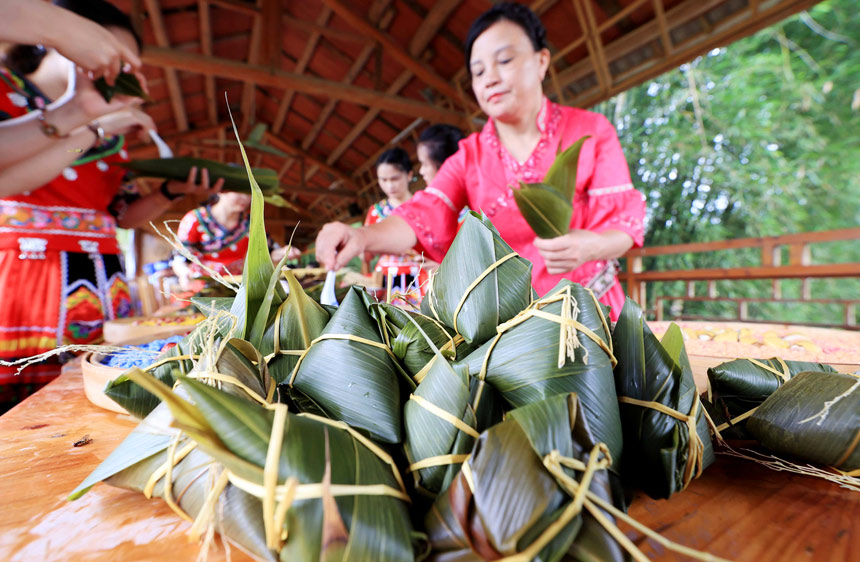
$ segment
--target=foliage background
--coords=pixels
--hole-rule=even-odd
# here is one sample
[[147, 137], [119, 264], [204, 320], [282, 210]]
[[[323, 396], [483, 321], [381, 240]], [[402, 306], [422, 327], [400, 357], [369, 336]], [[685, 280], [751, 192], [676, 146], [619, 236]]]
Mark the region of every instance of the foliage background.
[[[860, 226], [860, 11], [855, 0], [829, 0], [763, 31], [719, 49], [592, 108], [608, 117], [616, 126], [636, 187], [646, 195], [648, 209], [646, 245], [675, 244]], [[759, 265], [758, 251], [734, 250], [700, 254], [651, 258], [645, 270]], [[749, 307], [751, 317], [801, 322], [839, 322], [840, 307], [767, 304]], [[860, 261], [860, 245], [856, 241], [813, 246], [813, 263]], [[815, 298], [860, 298], [860, 279], [811, 281]], [[771, 281], [717, 282], [719, 296], [770, 296]], [[685, 303], [683, 314], [727, 315], [734, 311], [733, 304]], [[649, 284], [651, 307], [655, 294], [684, 295], [682, 283]], [[800, 297], [800, 281], [782, 281], [783, 297]], [[673, 312], [681, 312], [681, 303], [673, 304]], [[696, 294], [705, 295], [704, 282]]]

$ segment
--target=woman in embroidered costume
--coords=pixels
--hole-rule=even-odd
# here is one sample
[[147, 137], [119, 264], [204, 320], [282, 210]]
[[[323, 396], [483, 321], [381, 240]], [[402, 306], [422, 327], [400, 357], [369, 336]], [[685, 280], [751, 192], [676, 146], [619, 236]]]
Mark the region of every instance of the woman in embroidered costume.
[[[610, 305], [613, 320], [618, 318], [625, 296], [615, 274], [615, 259], [643, 241], [644, 199], [634, 187], [615, 130], [605, 117], [581, 109], [559, 106], [543, 96], [542, 85], [550, 60], [544, 29], [537, 16], [521, 4], [498, 4], [479, 17], [472, 25], [466, 39], [466, 62], [476, 99], [489, 119], [483, 130], [461, 141], [459, 151], [444, 164], [429, 187], [398, 208], [388, 220], [358, 230], [339, 223], [328, 223], [316, 238], [317, 257], [326, 267], [337, 268], [361, 251], [401, 252], [413, 247], [435, 260], [442, 260], [457, 231], [457, 214], [465, 206], [484, 212], [515, 251], [533, 263], [533, 286], [543, 296], [564, 277], [592, 288], [603, 303]], [[514, 204], [513, 193], [519, 182], [541, 182], [557, 153], [587, 134], [591, 136], [581, 150], [570, 232], [556, 239], [538, 240]]]
[[[402, 148], [393, 148], [382, 153], [376, 163], [378, 184], [387, 197], [371, 206], [367, 214], [364, 225], [376, 224], [390, 216], [399, 207], [414, 197], [409, 188], [413, 178], [413, 164], [408, 154]], [[381, 272], [386, 281], [389, 275], [393, 276], [392, 292], [405, 295], [414, 305], [423, 293], [428, 276], [422, 258], [414, 252], [406, 251], [402, 253], [381, 253], [375, 267], [375, 272]]]
[[[173, 200], [186, 194], [211, 193], [220, 189], [221, 181], [210, 188], [205, 169], [198, 185], [195, 170], [186, 182], [165, 182], [158, 191], [142, 196], [125, 179], [125, 170], [112, 164], [127, 160], [123, 135], [155, 128], [151, 119], [136, 107], [136, 100], [120, 97], [106, 104], [87, 74], [57, 52], [38, 46], [19, 45], [9, 49], [0, 73], [0, 127], [15, 127], [17, 142], [3, 146], [0, 156], [0, 360], [6, 361], [39, 354], [64, 344], [85, 344], [99, 340], [104, 320], [131, 315], [132, 303], [122, 271], [120, 251], [116, 239], [116, 227], [134, 228], [165, 212]], [[104, 0], [59, 0], [54, 3], [101, 25], [136, 54], [141, 46], [127, 16]], [[28, 368], [21, 377], [12, 378], [16, 368], [0, 365], [0, 382], [45, 382], [60, 372], [58, 363], [45, 363]]]
[[[178, 236], [183, 243], [200, 261], [205, 266], [221, 274], [241, 275], [248, 246], [250, 217], [249, 213], [251, 198], [248, 194], [233, 192], [223, 192], [218, 195], [215, 203], [202, 206], [187, 213], [179, 224]], [[206, 275], [193, 263], [190, 268], [193, 275]]]

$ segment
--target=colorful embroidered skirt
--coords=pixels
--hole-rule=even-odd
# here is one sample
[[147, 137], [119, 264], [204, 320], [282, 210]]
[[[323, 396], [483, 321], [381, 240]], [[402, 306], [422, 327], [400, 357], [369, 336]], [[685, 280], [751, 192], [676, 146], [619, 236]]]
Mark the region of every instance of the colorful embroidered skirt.
[[[35, 259], [21, 259], [18, 250], [0, 250], [0, 359], [8, 361], [40, 354], [62, 345], [96, 343], [100, 341], [105, 320], [132, 316], [133, 304], [121, 266], [120, 255], [65, 252], [46, 252]], [[19, 383], [45, 383], [59, 374], [60, 364], [56, 359], [26, 368], [20, 375], [15, 376], [16, 368], [0, 366], [0, 384]]]

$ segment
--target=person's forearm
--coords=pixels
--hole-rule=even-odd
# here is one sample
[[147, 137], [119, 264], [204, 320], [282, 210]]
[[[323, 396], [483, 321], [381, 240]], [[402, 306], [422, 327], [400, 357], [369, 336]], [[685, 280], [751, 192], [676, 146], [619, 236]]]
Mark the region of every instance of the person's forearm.
[[152, 192], [131, 203], [118, 221], [118, 225], [122, 228], [130, 229], [139, 228], [147, 225], [151, 221], [157, 218], [171, 207], [172, 202], [162, 195], [160, 191], [157, 189]]
[[46, 44], [53, 21], [51, 16], [58, 9], [48, 2], [31, 0], [0, 0], [0, 6], [3, 16], [0, 20], [0, 39], [10, 42], [28, 44]]
[[[18, 118], [0, 122], [0, 145], [3, 149], [0, 153], [0, 170], [35, 156], [61, 142], [68, 140], [48, 137], [43, 130], [43, 123], [30, 113], [26, 119]], [[75, 99], [45, 114], [45, 122], [55, 127], [59, 136], [70, 134], [75, 137], [74, 142], [67, 143], [66, 149], [88, 149], [95, 140], [95, 134], [84, 127], [87, 123], [83, 113], [77, 109]]]
[[630, 235], [624, 232], [615, 230], [608, 230], [597, 234], [600, 236], [601, 242], [595, 252], [593, 260], [605, 260], [618, 258], [624, 255], [633, 245], [633, 240]]
[[67, 167], [77, 159], [94, 143], [96, 136], [92, 131], [84, 128], [64, 139], [56, 139], [49, 147], [37, 154], [0, 170], [0, 197], [6, 197], [37, 189], [43, 186], [55, 178]]
[[402, 254], [412, 249], [417, 244], [417, 238], [413, 230], [404, 219], [397, 215], [393, 215], [380, 222], [364, 227], [366, 239], [366, 251], [372, 253], [379, 253]]

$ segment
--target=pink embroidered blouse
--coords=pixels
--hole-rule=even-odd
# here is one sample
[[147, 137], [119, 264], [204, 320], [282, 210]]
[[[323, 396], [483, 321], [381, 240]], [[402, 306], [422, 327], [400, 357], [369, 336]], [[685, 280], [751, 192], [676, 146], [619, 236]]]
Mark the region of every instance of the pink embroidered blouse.
[[615, 129], [604, 116], [577, 108], [560, 106], [545, 98], [537, 122], [542, 137], [526, 162], [518, 163], [500, 142], [491, 119], [483, 128], [460, 142], [459, 150], [444, 163], [430, 186], [396, 209], [394, 213], [406, 220], [419, 239], [415, 249], [436, 261], [442, 260], [457, 232], [459, 211], [466, 205], [487, 215], [512, 249], [533, 263], [533, 285], [540, 296], [545, 294], [563, 278], [591, 287], [602, 302], [612, 307], [611, 318], [616, 320], [626, 297], [615, 275], [617, 268], [615, 260], [602, 260], [589, 262], [568, 273], [551, 275], [533, 242], [535, 235], [516, 207], [512, 191], [520, 180], [527, 183], [542, 181], [556, 154], [586, 135], [592, 136], [584, 144], [580, 155], [570, 228], [599, 232], [617, 230], [629, 234], [637, 248], [643, 244], [644, 197], [632, 185], [628, 168]]

